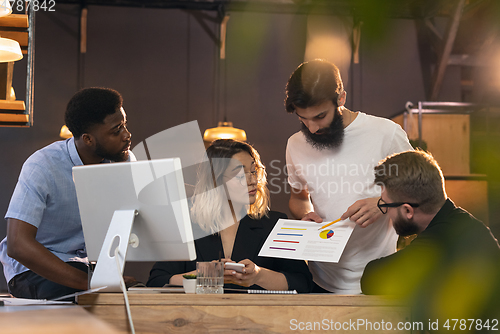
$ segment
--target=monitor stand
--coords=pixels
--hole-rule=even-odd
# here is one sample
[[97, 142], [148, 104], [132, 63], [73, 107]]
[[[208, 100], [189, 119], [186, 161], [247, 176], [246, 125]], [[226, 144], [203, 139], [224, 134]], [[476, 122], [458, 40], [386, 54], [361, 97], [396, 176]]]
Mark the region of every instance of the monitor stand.
[[[136, 235], [131, 233], [133, 223], [135, 218], [138, 214], [138, 210], [115, 210], [102, 246], [95, 269], [91, 278], [90, 285], [90, 289], [105, 287], [101, 292], [121, 292], [120, 283], [123, 273], [127, 251], [129, 244], [134, 248], [138, 246], [138, 239]], [[119, 254], [118, 253], [119, 269], [115, 258], [115, 249], [118, 248]]]

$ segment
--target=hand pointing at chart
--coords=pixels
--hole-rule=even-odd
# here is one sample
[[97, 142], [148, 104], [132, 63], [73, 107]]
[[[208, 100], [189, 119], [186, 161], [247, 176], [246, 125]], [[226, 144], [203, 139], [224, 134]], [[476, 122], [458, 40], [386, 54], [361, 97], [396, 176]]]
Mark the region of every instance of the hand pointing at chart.
[[348, 219], [360, 226], [364, 228], [381, 218], [382, 214], [378, 208], [377, 204], [379, 197], [372, 198], [368, 198], [357, 201], [348, 208], [346, 212], [342, 215], [341, 219], [343, 220]]

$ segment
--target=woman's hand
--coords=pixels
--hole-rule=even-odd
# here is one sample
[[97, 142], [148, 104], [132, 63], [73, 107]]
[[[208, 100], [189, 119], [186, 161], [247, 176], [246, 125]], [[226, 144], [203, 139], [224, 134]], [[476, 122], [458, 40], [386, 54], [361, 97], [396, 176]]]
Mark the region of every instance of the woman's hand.
[[[261, 268], [254, 263], [248, 259], [243, 260], [238, 263], [244, 264], [246, 266], [242, 269], [242, 273], [237, 272], [231, 269], [224, 269], [224, 282], [227, 283], [234, 284], [246, 287], [249, 287], [257, 283], [258, 285], [259, 275]], [[235, 262], [233, 261], [223, 261], [225, 262]]]
[[183, 284], [183, 275], [196, 275], [198, 271], [194, 270], [192, 271], [180, 274], [173, 275], [170, 279], [168, 283], [168, 284], [173, 285], [182, 286]]
[[[288, 284], [286, 278], [282, 273], [273, 271], [259, 266], [249, 259], [245, 259], [239, 262], [240, 263], [245, 265], [242, 274], [230, 269], [224, 270], [224, 282], [227, 283], [239, 285], [245, 287], [249, 287], [253, 285], [257, 285], [267, 290], [288, 290]], [[224, 259], [223, 262], [235, 262], [228, 259]]]

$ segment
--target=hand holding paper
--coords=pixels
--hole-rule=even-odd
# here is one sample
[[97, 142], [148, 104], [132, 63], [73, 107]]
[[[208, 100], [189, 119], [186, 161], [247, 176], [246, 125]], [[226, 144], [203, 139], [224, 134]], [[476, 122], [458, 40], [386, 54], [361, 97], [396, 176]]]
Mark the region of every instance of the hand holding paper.
[[258, 256], [264, 256], [282, 258], [296, 259], [326, 262], [338, 262], [356, 224], [348, 220], [329, 223], [318, 230], [318, 224], [314, 222], [299, 220], [291, 220], [279, 219], [274, 228], [269, 235]]

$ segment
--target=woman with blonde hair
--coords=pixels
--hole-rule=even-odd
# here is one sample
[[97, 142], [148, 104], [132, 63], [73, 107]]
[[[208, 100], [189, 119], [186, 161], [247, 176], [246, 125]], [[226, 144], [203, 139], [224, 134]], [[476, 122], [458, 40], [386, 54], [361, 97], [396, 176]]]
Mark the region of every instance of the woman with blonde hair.
[[201, 165], [198, 174], [198, 179], [192, 199], [192, 219], [194, 224], [198, 226], [205, 236], [195, 240], [197, 259], [193, 261], [159, 262], [153, 266], [147, 286], [162, 286], [166, 284], [182, 285], [182, 274], [195, 274], [196, 262], [217, 260], [222, 258], [222, 262], [237, 262], [245, 265], [242, 273], [226, 269], [224, 273], [225, 288], [244, 288], [274, 290], [296, 290], [300, 292], [310, 292], [312, 287], [312, 277], [304, 261], [257, 256], [259, 251], [278, 219], [287, 217], [284, 213], [269, 211], [269, 193], [267, 185], [265, 168], [257, 151], [250, 145], [244, 142], [226, 139], [214, 141], [207, 149], [208, 162]]

